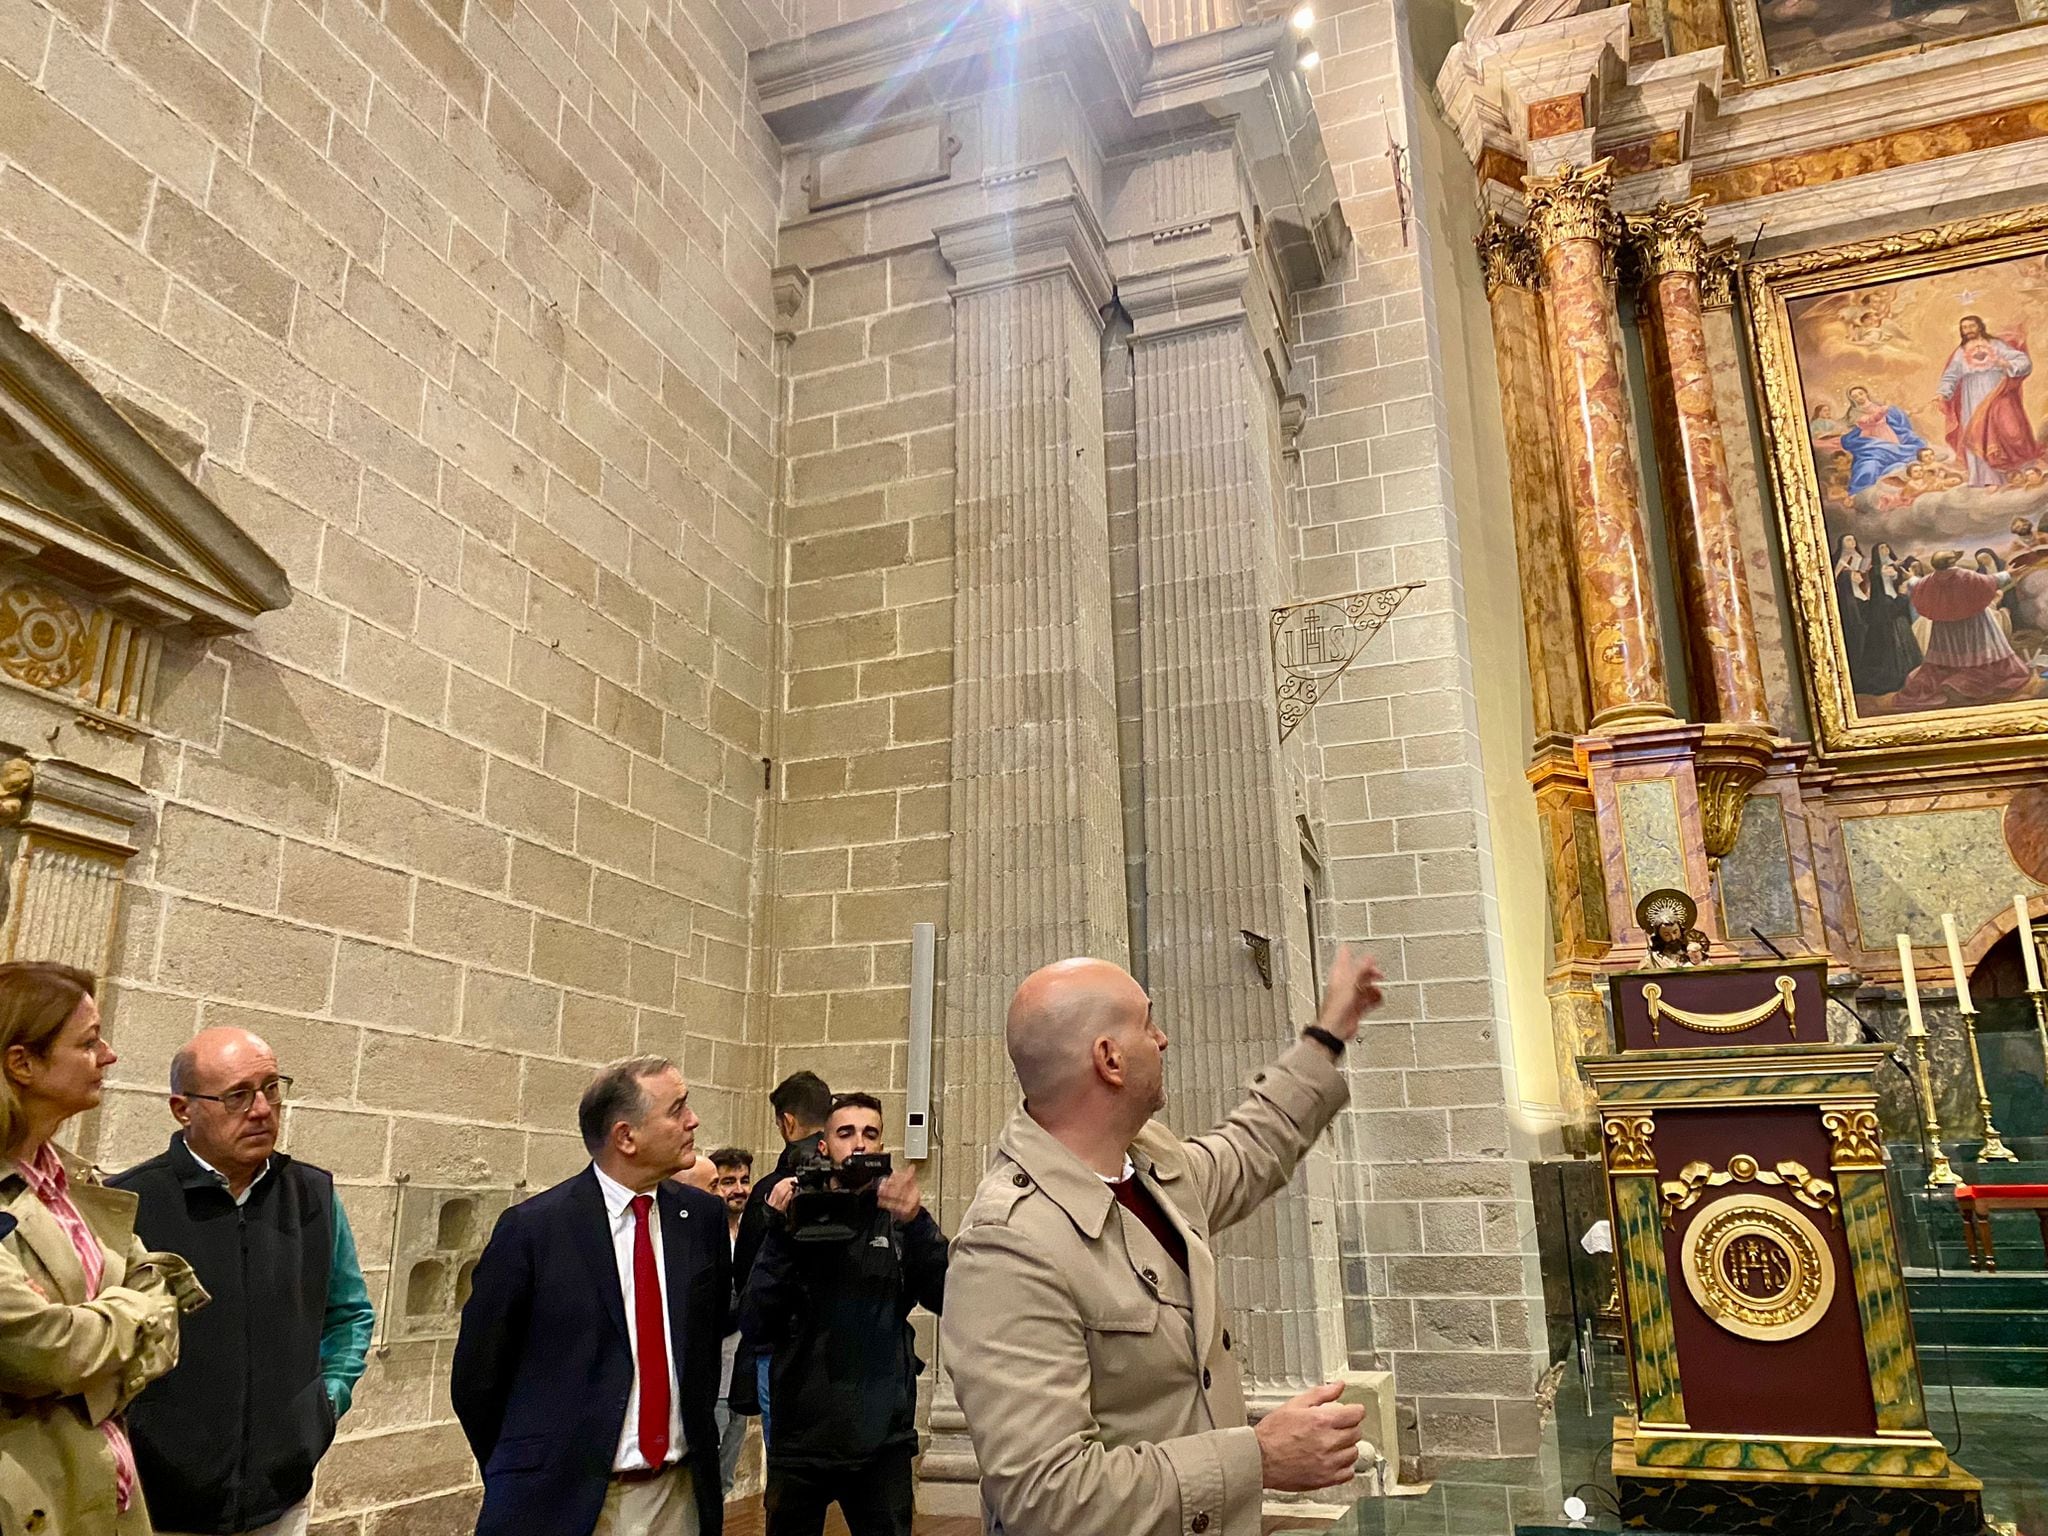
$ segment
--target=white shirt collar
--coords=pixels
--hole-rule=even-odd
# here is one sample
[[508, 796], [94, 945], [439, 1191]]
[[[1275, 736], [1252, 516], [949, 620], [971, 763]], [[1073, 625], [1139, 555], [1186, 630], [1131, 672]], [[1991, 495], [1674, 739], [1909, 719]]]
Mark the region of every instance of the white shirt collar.
[[224, 1174], [196, 1152], [187, 1139], [183, 1144], [186, 1152], [200, 1168], [220, 1182], [224, 1189], [228, 1189], [232, 1197], [238, 1205], [245, 1203], [253, 1189], [267, 1175], [272, 1161], [268, 1158], [250, 1182], [238, 1195], [233, 1194], [230, 1181]]
[[637, 1193], [615, 1180], [593, 1162], [591, 1168], [596, 1177], [605, 1201], [608, 1216], [612, 1222], [617, 1223], [629, 1208]]
[[1115, 1178], [1098, 1174], [1097, 1176], [1107, 1185], [1125, 1182], [1133, 1177], [1135, 1172], [1134, 1165], [1127, 1153], [1124, 1158], [1121, 1174]]

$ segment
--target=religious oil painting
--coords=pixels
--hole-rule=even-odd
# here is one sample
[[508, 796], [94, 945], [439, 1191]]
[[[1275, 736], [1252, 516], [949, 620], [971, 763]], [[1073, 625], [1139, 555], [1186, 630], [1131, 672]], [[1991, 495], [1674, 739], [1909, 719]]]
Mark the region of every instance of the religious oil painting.
[[2032, 18], [2028, 0], [1849, 0], [1730, 0], [1743, 75], [1748, 79], [1771, 78], [1820, 70], [1878, 55], [1954, 41], [2008, 28]]
[[1750, 268], [1751, 315], [1807, 670], [1824, 752], [1930, 747], [2038, 734], [2048, 727], [2048, 209], [2034, 209], [1873, 242], [1769, 260]]

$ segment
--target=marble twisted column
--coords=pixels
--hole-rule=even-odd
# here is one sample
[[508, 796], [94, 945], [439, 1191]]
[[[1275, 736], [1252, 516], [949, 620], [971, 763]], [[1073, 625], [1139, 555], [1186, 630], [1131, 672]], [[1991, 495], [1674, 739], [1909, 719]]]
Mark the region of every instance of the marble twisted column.
[[1665, 503], [1676, 531], [1698, 714], [1723, 724], [1768, 727], [1769, 717], [1741, 537], [1724, 450], [1703, 313], [1700, 275], [1705, 262], [1704, 199], [1629, 216], [1627, 223], [1642, 276], [1641, 321], [1652, 374], [1651, 393]]
[[1526, 181], [1528, 224], [1541, 258], [1550, 324], [1554, 404], [1571, 511], [1578, 592], [1594, 731], [1609, 731], [1659, 723], [1673, 718], [1658, 630], [1620, 332], [1608, 259], [1615, 221], [1607, 201], [1613, 177], [1606, 161]]
[[1586, 681], [1572, 568], [1572, 531], [1559, 460], [1535, 252], [1526, 232], [1495, 215], [1490, 215], [1477, 240], [1489, 303], [1510, 473], [1510, 495], [1515, 531], [1536, 743], [1565, 743], [1586, 729]]
[[[1156, 1015], [1175, 1043], [1169, 1065], [1173, 1123], [1185, 1134], [1217, 1123], [1298, 1029], [1286, 980], [1296, 968], [1276, 963], [1273, 987], [1264, 986], [1240, 937], [1246, 930], [1280, 940], [1301, 928], [1300, 856], [1267, 664], [1270, 610], [1286, 599], [1280, 548], [1278, 407], [1244, 299], [1252, 270], [1237, 258], [1119, 290], [1133, 321], [1138, 599], [1144, 787], [1147, 977]], [[1329, 1221], [1318, 1231], [1304, 1185], [1269, 1200], [1216, 1244], [1219, 1287], [1254, 1396], [1290, 1395], [1345, 1368], [1340, 1281]]]

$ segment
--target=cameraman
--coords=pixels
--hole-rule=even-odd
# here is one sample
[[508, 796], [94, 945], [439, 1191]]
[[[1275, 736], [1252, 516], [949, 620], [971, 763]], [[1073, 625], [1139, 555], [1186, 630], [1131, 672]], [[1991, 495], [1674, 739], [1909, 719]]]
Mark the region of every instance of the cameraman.
[[846, 1093], [833, 1098], [824, 1142], [831, 1169], [783, 1182], [767, 1198], [780, 1219], [771, 1224], [741, 1304], [742, 1337], [772, 1357], [770, 1376], [776, 1428], [767, 1452], [766, 1536], [820, 1536], [829, 1504], [838, 1501], [851, 1536], [911, 1536], [918, 1360], [907, 1315], [915, 1304], [940, 1312], [947, 1267], [947, 1240], [923, 1205], [914, 1169], [905, 1168], [875, 1178], [875, 1163], [884, 1165], [881, 1103], [868, 1093]]

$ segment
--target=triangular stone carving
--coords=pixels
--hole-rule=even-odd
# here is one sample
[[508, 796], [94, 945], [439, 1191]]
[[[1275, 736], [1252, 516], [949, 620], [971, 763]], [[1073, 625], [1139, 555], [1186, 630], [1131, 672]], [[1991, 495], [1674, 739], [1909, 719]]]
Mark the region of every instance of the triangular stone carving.
[[0, 581], [33, 575], [74, 589], [93, 603], [152, 628], [218, 633], [246, 630], [260, 614], [287, 605], [292, 594], [284, 570], [69, 364], [0, 307], [0, 563]]

